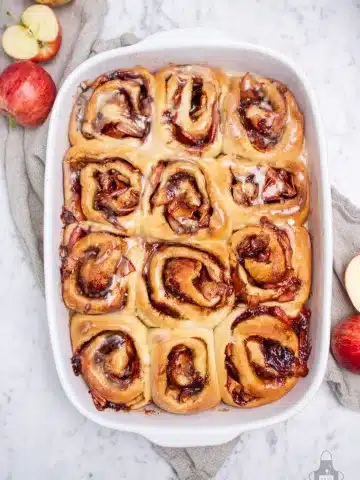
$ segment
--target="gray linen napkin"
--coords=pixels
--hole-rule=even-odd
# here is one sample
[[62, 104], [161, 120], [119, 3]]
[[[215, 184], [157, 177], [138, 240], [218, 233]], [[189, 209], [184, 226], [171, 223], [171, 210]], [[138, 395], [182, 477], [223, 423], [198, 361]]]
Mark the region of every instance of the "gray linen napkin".
[[[335, 326], [340, 321], [356, 312], [346, 292], [344, 284], [344, 275], [347, 265], [354, 256], [360, 253], [360, 210], [334, 188], [332, 188], [333, 224], [334, 249], [333, 260], [333, 281], [332, 304], [332, 326]], [[329, 356], [328, 368], [326, 379], [332, 390], [341, 404], [349, 408], [360, 410], [360, 377], [340, 367], [335, 361], [332, 355]]]
[[[44, 289], [42, 236], [43, 232], [43, 190], [48, 122], [36, 129], [25, 130], [19, 126], [9, 130], [6, 119], [0, 119], [0, 139], [5, 138], [4, 159], [11, 212], [28, 259], [33, 269], [39, 284]], [[102, 28], [104, 16], [107, 10], [107, 0], [77, 0], [69, 5], [56, 9], [63, 31], [63, 40], [61, 49], [53, 61], [45, 65], [58, 87], [72, 70], [92, 54], [118, 47], [129, 45], [138, 41], [134, 35], [124, 34], [118, 39], [107, 41], [97, 40]], [[214, 476], [237, 442], [234, 441], [219, 447], [184, 449], [169, 449], [156, 446], [156, 451], [171, 464], [181, 480], [203, 480]], [[29, 6], [33, 2], [21, 0], [0, 0], [0, 27], [8, 23], [7, 10], [16, 18], [19, 18], [24, 7]], [[0, 54], [0, 72], [10, 62], [1, 49]]]

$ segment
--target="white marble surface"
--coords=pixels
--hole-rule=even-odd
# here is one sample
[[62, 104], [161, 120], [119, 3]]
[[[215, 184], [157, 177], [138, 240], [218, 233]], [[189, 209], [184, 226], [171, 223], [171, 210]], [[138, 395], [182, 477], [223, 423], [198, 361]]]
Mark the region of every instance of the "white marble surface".
[[[1, 217], [0, 241], [3, 253], [0, 263], [3, 282], [0, 291], [1, 318], [0, 381], [0, 479], [50, 479], [54, 480], [81, 479], [135, 479], [148, 476], [159, 479], [174, 478], [169, 466], [154, 453], [146, 440], [135, 435], [111, 431], [86, 420], [72, 407], [61, 389], [54, 366], [48, 334], [44, 300], [27, 265], [12, 225], [4, 183], [4, 168], [0, 168], [0, 191]], [[360, 199], [357, 177], [360, 173], [360, 137], [356, 128], [360, 118], [359, 100], [360, 86], [360, 2], [349, 0], [254, 1], [250, 0], [108, 0], [111, 6], [104, 29], [104, 38], [114, 37], [126, 31], [131, 31], [142, 37], [162, 29], [195, 26], [215, 26], [238, 38], [272, 47], [290, 56], [305, 70], [316, 90], [325, 127], [332, 183], [360, 206]], [[281, 480], [308, 478], [309, 473], [317, 468], [321, 452], [326, 449], [331, 450], [336, 468], [345, 474], [345, 480], [359, 478], [360, 414], [346, 410], [337, 404], [327, 386], [323, 385], [313, 401], [296, 418], [272, 428], [244, 434], [232, 456], [218, 475], [218, 479], [254, 479]]]

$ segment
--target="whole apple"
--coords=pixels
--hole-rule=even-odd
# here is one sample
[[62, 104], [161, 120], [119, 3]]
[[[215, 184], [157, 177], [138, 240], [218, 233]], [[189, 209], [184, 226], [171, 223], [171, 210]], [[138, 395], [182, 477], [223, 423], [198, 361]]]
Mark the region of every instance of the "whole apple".
[[345, 368], [355, 373], [360, 373], [360, 315], [355, 315], [342, 321], [333, 329], [331, 339], [331, 350], [337, 362]]
[[27, 127], [35, 127], [45, 121], [53, 105], [57, 93], [56, 86], [50, 75], [39, 65], [29, 61], [21, 61], [9, 65], [0, 75], [0, 114], [6, 115], [14, 118], [17, 124]]

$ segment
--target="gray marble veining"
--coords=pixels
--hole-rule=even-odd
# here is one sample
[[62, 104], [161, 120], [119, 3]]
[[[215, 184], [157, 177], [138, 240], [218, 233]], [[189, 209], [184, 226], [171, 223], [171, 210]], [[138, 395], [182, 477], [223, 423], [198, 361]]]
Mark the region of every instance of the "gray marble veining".
[[[0, 240], [3, 254], [0, 259], [3, 282], [0, 291], [1, 318], [0, 379], [0, 479], [49, 479], [56, 480], [79, 479], [103, 479], [110, 480], [143, 478], [150, 470], [153, 478], [164, 479], [174, 478], [168, 465], [157, 457], [146, 440], [135, 435], [111, 431], [100, 427], [85, 419], [72, 407], [61, 389], [54, 366], [48, 334], [44, 301], [29, 270], [12, 225], [4, 183], [3, 165], [0, 171], [0, 189], [1, 219]], [[331, 182], [360, 206], [357, 176], [360, 172], [360, 136], [357, 131], [360, 114], [359, 104], [360, 92], [360, 2], [349, 0], [256, 1], [247, 0], [109, 0], [110, 8], [104, 28], [104, 38], [114, 37], [128, 30], [142, 37], [160, 30], [178, 27], [205, 26], [218, 28], [237, 38], [271, 47], [291, 56], [308, 75], [316, 91], [324, 124], [329, 157]], [[234, 453], [218, 475], [218, 480], [246, 480], [251, 479], [284, 480], [306, 478], [318, 467], [321, 452], [326, 449], [332, 451], [335, 468], [342, 471], [347, 479], [357, 478], [356, 473], [360, 468], [358, 449], [360, 441], [360, 414], [340, 408], [327, 387], [323, 385], [313, 401], [295, 418], [274, 427], [242, 435]]]

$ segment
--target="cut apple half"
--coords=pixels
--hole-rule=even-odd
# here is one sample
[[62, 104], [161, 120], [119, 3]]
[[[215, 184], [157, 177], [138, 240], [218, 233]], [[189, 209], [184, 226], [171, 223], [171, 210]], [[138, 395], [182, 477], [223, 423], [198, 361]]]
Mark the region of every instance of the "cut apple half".
[[59, 24], [56, 15], [48, 6], [42, 5], [33, 5], [26, 9], [21, 16], [21, 21], [25, 27], [28, 27], [37, 40], [41, 42], [53, 42], [57, 38], [59, 31]]
[[48, 7], [44, 5], [33, 5], [26, 9], [21, 16], [21, 24], [8, 27], [3, 34], [2, 43], [5, 52], [10, 56], [18, 60], [31, 60], [37, 62], [49, 61], [56, 55], [61, 45], [61, 27], [54, 12]]
[[13, 58], [21, 60], [25, 60], [30, 59], [34, 57], [38, 54], [39, 50], [39, 46], [38, 42], [35, 38], [27, 29], [20, 25], [14, 25], [7, 28], [4, 33], [2, 39], [3, 47], [7, 55]]
[[357, 311], [360, 312], [360, 255], [356, 255], [350, 262], [345, 272], [345, 284], [347, 292], [352, 303]]

